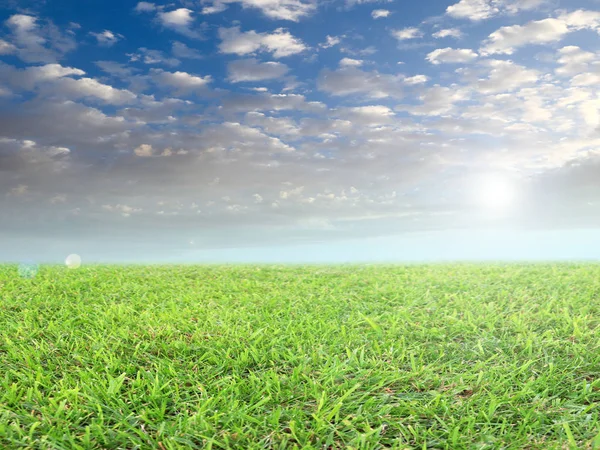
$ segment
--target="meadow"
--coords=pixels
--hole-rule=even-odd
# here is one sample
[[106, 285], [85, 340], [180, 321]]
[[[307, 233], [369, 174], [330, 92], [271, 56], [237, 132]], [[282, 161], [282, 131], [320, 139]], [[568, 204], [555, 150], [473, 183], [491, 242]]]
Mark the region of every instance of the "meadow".
[[442, 264], [395, 266], [84, 266], [77, 270], [44, 265], [33, 279], [20, 277], [16, 266], [0, 266], [0, 448], [13, 449], [387, 449], [600, 449], [600, 264]]

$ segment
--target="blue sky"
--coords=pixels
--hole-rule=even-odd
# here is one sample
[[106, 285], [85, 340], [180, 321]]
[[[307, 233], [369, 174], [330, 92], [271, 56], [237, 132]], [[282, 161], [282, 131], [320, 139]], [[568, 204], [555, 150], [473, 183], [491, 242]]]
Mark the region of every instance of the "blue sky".
[[593, 243], [600, 238], [600, 48], [600, 2], [596, 0], [494, 0], [370, 1], [240, 0], [147, 2], [5, 0], [0, 7], [0, 260], [58, 261], [75, 252], [86, 261], [315, 261], [597, 258]]

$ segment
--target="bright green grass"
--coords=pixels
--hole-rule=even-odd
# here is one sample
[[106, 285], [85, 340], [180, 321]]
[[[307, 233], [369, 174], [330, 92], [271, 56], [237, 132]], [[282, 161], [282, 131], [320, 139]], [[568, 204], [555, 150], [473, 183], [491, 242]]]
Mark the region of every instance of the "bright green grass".
[[406, 449], [551, 449], [600, 448], [600, 265], [479, 265], [291, 267], [249, 266], [196, 267], [184, 266], [87, 267], [73, 271], [60, 267], [43, 267], [33, 280], [19, 278], [16, 266], [0, 266], [0, 448], [65, 449], [305, 448]]

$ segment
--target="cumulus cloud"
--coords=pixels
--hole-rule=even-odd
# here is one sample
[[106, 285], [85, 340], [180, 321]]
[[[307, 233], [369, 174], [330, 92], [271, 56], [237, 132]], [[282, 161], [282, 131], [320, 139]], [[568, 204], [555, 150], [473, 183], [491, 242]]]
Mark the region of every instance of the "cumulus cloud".
[[390, 122], [395, 115], [394, 111], [387, 106], [379, 105], [369, 105], [367, 106], [360, 106], [356, 107], [342, 108], [338, 114], [342, 118], [348, 120], [353, 124], [365, 126], [380, 126]]
[[231, 28], [219, 28], [219, 36], [221, 40], [219, 48], [222, 53], [242, 55], [252, 54], [258, 52], [267, 52], [272, 54], [276, 58], [280, 58], [300, 53], [307, 49], [304, 43], [299, 39], [294, 37], [287, 31], [282, 28], [277, 29], [272, 33], [260, 33], [253, 30], [246, 32], [241, 32], [239, 27], [233, 27]]
[[96, 38], [98, 44], [104, 46], [108, 47], [113, 45], [124, 37], [120, 34], [116, 34], [109, 30], [105, 30], [99, 33], [91, 32], [90, 34]]
[[450, 28], [446, 29], [443, 29], [436, 32], [431, 35], [435, 38], [438, 39], [449, 37], [450, 37], [458, 39], [462, 37], [463, 35], [462, 31], [460, 29], [456, 28]]
[[345, 57], [340, 60], [340, 66], [345, 67], [349, 67], [349, 66], [353, 67], [357, 67], [362, 65], [364, 61], [355, 59]]
[[180, 93], [188, 93], [202, 91], [206, 90], [212, 79], [211, 75], [204, 76], [204, 77], [190, 74], [186, 72], [179, 71], [175, 72], [168, 72], [161, 69], [152, 69], [150, 75], [154, 82], [160, 87], [166, 87], [172, 89]]
[[494, 54], [512, 54], [516, 48], [530, 44], [538, 44], [560, 41], [569, 31], [567, 24], [562, 20], [551, 18], [531, 22], [522, 26], [518, 25], [503, 27], [489, 35], [480, 51], [485, 55]]
[[409, 77], [408, 77], [404, 79], [404, 83], [408, 85], [416, 85], [426, 83], [429, 79], [430, 78], [425, 75], [417, 75]]
[[253, 58], [252, 59], [238, 60], [228, 63], [228, 70], [229, 73], [228, 80], [233, 83], [244, 82], [250, 82], [277, 79], [285, 75], [290, 69], [284, 64], [277, 62], [261, 62]]
[[326, 38], [325, 42], [322, 43], [318, 46], [321, 48], [330, 48], [335, 46], [341, 43], [341, 37], [337, 36], [333, 36], [327, 35]]
[[391, 14], [389, 10], [381, 9], [376, 9], [371, 12], [371, 15], [373, 19], [385, 18], [389, 16]]
[[326, 106], [322, 103], [314, 101], [307, 101], [306, 97], [299, 94], [270, 94], [266, 93], [254, 94], [239, 94], [235, 93], [224, 97], [222, 101], [223, 113], [229, 114], [252, 111], [277, 111], [296, 110], [305, 112], [320, 113], [326, 110]]
[[143, 2], [138, 2], [135, 8], [133, 9], [137, 12], [152, 12], [159, 8], [153, 3], [142, 1]]
[[423, 33], [418, 28], [414, 27], [410, 27], [406, 28], [392, 31], [392, 35], [399, 40], [406, 40], [419, 38], [423, 37]]
[[178, 8], [178, 9], [166, 12], [162, 11], [157, 14], [157, 17], [160, 23], [166, 28], [171, 29], [181, 34], [190, 38], [201, 38], [202, 36], [200, 32], [192, 29], [194, 18], [192, 15], [193, 11], [187, 8]]
[[177, 29], [178, 28], [186, 28], [190, 26], [194, 20], [192, 16], [192, 10], [185, 8], [181, 8], [166, 12], [161, 12], [157, 15], [162, 24], [166, 27]]
[[501, 14], [513, 14], [523, 10], [531, 10], [547, 2], [547, 0], [460, 0], [459, 2], [449, 6], [445, 12], [452, 17], [463, 19], [468, 19], [474, 21], [480, 21]]
[[258, 152], [279, 153], [293, 152], [294, 148], [286, 144], [278, 138], [269, 136], [260, 130], [252, 127], [235, 122], [225, 122], [206, 130], [202, 134], [202, 143], [205, 148], [229, 150], [234, 150], [247, 155]]
[[95, 61], [95, 65], [97, 66], [103, 71], [113, 76], [122, 77], [127, 77], [133, 74], [134, 69], [123, 64], [113, 61], [104, 61]]
[[574, 76], [587, 71], [589, 67], [589, 64], [595, 61], [600, 61], [600, 56], [591, 52], [585, 51], [577, 46], [565, 46], [558, 51], [559, 56], [557, 61], [561, 66], [555, 71], [558, 76]]
[[202, 59], [203, 55], [197, 50], [189, 47], [185, 44], [178, 41], [172, 42], [172, 53], [176, 58], [187, 59]]
[[148, 2], [139, 2], [133, 10], [138, 13], [148, 13], [155, 17], [155, 21], [160, 24], [163, 28], [171, 30], [192, 39], [199, 39], [203, 38], [201, 31], [193, 25], [195, 21], [194, 12], [190, 9], [184, 7], [166, 11], [164, 6]]
[[51, 88], [54, 93], [62, 95], [70, 99], [97, 99], [106, 104], [119, 105], [131, 102], [136, 99], [136, 95], [128, 90], [115, 88], [109, 85], [101, 83], [94, 79], [90, 78], [73, 79], [68, 77], [64, 77], [57, 80], [52, 84]]
[[179, 66], [181, 62], [175, 58], [171, 58], [165, 55], [162, 51], [142, 47], [138, 49], [138, 53], [131, 53], [127, 54], [130, 62], [136, 62], [140, 61], [144, 63], [149, 65], [162, 64], [173, 67]]
[[545, 44], [562, 40], [567, 34], [576, 31], [586, 29], [598, 30], [600, 27], [600, 12], [579, 10], [568, 14], [564, 14], [556, 18], [549, 18], [536, 21], [532, 21], [524, 25], [505, 26], [492, 33], [484, 42], [480, 52], [485, 55], [496, 54], [512, 54], [517, 48], [528, 45], [535, 44]]
[[492, 6], [492, 2], [489, 0], [460, 0], [458, 3], [448, 6], [446, 13], [451, 16], [458, 18], [464, 18], [476, 21], [482, 20], [491, 17], [499, 12], [499, 8]]
[[487, 60], [482, 62], [482, 66], [488, 69], [487, 78], [479, 79], [475, 85], [479, 92], [486, 93], [509, 92], [513, 91], [518, 88], [535, 83], [541, 75], [535, 70], [516, 64], [511, 61], [499, 60]]
[[445, 48], [441, 49], [437, 49], [429, 53], [426, 58], [429, 62], [436, 65], [443, 63], [467, 63], [472, 61], [476, 59], [478, 55], [473, 50], [469, 49], [460, 49]]
[[441, 86], [437, 85], [425, 90], [418, 98], [421, 104], [417, 105], [398, 105], [395, 109], [401, 111], [407, 111], [415, 115], [437, 116], [448, 113], [455, 109], [456, 103], [469, 99], [469, 89]]
[[4, 40], [0, 39], [0, 55], [5, 55], [15, 53], [17, 49], [14, 45]]
[[30, 63], [48, 63], [55, 62], [64, 57], [64, 55], [76, 48], [76, 42], [72, 37], [60, 31], [52, 22], [48, 22], [41, 24], [39, 19], [35, 16], [24, 14], [16, 14], [9, 17], [5, 23], [11, 32], [10, 37], [12, 42], [8, 47], [4, 46], [5, 49], [10, 49], [12, 53], [16, 53], [19, 58], [25, 62]]
[[[311, 36], [310, 44], [318, 48], [340, 46], [328, 52], [330, 69], [318, 71], [317, 61], [274, 60], [303, 51], [308, 45], [282, 28], [243, 32], [236, 27], [222, 29], [221, 52], [242, 57], [228, 57], [214, 71], [202, 73], [204, 47], [167, 39], [161, 51], [140, 48], [128, 59], [94, 61], [103, 76], [97, 78], [72, 64], [58, 64], [55, 59], [15, 67], [0, 63], [0, 89], [8, 92], [0, 108], [0, 192], [22, 195], [0, 196], [4, 215], [3, 230], [30, 227], [32, 236], [40, 235], [33, 223], [52, 224], [69, 217], [79, 231], [107, 229], [105, 243], [116, 235], [152, 241], [185, 237], [185, 246], [193, 238], [197, 248], [214, 244], [217, 231], [241, 223], [255, 234], [286, 242], [293, 238], [312, 239], [307, 229], [367, 236], [400, 230], [472, 225], [473, 218], [461, 199], [460, 180], [486, 169], [533, 173], [553, 170], [569, 161], [599, 152], [600, 105], [596, 88], [600, 82], [596, 49], [583, 39], [556, 46], [552, 39], [540, 43], [553, 44], [544, 61], [478, 57], [478, 48], [424, 48], [433, 42], [419, 42], [417, 55], [405, 54], [407, 63], [426, 56], [430, 64], [425, 76], [414, 64], [403, 66], [367, 56], [376, 50], [370, 35]], [[199, 14], [188, 0], [180, 4], [195, 11], [159, 16], [179, 9], [141, 1], [135, 10], [174, 30], [179, 26], [193, 30]], [[570, 31], [597, 29], [594, 12], [573, 12], [555, 16]], [[65, 54], [53, 47], [45, 22], [38, 19], [28, 33], [43, 37], [36, 43], [53, 59]], [[274, 95], [265, 80], [290, 81], [290, 69], [298, 70], [308, 82], [288, 91]], [[488, 1], [497, 17], [536, 2]], [[16, 54], [24, 48], [9, 26], [0, 52]], [[523, 48], [517, 38], [506, 32], [494, 51]], [[435, 28], [427, 34], [436, 39], [461, 37], [458, 28]], [[218, 245], [232, 245], [231, 234], [239, 242], [257, 242], [240, 232], [228, 233]], [[147, 67], [142, 64], [178, 64], [182, 69]], [[27, 202], [29, 217], [13, 213]], [[222, 81], [261, 83], [227, 87]], [[223, 8], [230, 3], [205, 3], [206, 8]], [[428, 221], [433, 214], [445, 219]], [[139, 230], [152, 230], [141, 238]], [[465, 67], [443, 66], [454, 62]]]
[[142, 144], [135, 148], [134, 152], [137, 156], [144, 157], [149, 157], [153, 156], [154, 151], [151, 144]]
[[26, 90], [34, 90], [46, 96], [60, 96], [70, 100], [83, 99], [98, 100], [106, 104], [118, 105], [128, 103], [136, 99], [136, 95], [126, 89], [118, 89], [91, 78], [82, 78], [76, 79], [71, 77], [85, 75], [85, 72], [79, 69], [70, 67], [64, 67], [59, 64], [47, 64], [43, 66], [31, 66], [21, 70], [7, 65], [0, 65], [0, 76], [14, 87]]
[[301, 129], [294, 120], [288, 117], [278, 117], [268, 116], [262, 112], [252, 111], [246, 114], [245, 119], [245, 123], [251, 126], [261, 128], [266, 134], [280, 137], [284, 137], [289, 140], [302, 137]]
[[296, 22], [305, 17], [311, 14], [315, 11], [317, 6], [316, 2], [304, 2], [300, 0], [216, 0], [203, 7], [202, 14], [211, 14], [221, 12], [225, 10], [229, 4], [238, 3], [245, 9], [257, 9], [263, 13], [268, 18], [280, 20], [287, 20]]
[[321, 72], [317, 82], [318, 88], [322, 91], [338, 96], [343, 96], [355, 94], [361, 95], [372, 98], [401, 97], [404, 77], [400, 75], [395, 75], [381, 74], [377, 71], [367, 72], [351, 66], [349, 67], [342, 67], [335, 71], [331, 71], [326, 69]]

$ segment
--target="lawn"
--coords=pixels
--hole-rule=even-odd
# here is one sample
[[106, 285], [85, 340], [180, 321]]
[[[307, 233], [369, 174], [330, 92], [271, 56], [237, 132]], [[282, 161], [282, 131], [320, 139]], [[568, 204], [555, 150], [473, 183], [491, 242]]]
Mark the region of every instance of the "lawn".
[[43, 266], [33, 279], [20, 277], [16, 266], [0, 266], [0, 449], [185, 449], [189, 448], [284, 449], [600, 449], [600, 264], [535, 264], [501, 265], [451, 264], [401, 266], [85, 266], [75, 271], [59, 266]]

